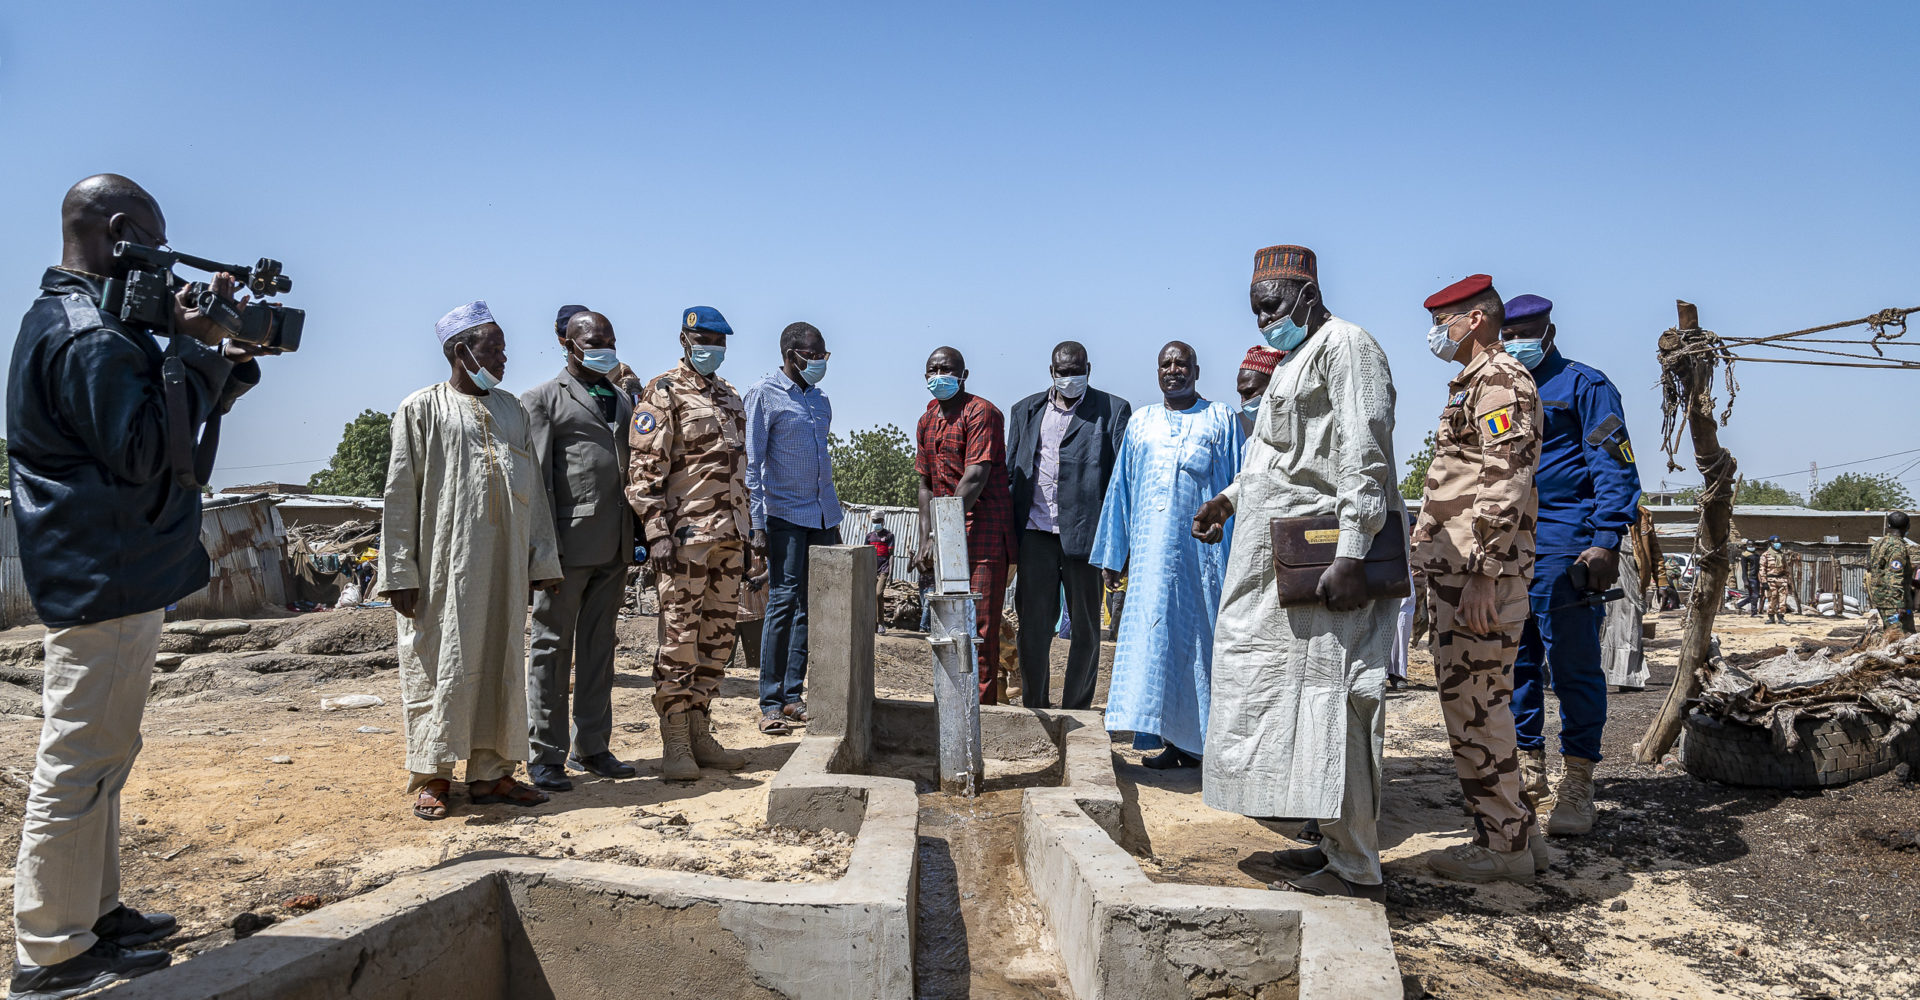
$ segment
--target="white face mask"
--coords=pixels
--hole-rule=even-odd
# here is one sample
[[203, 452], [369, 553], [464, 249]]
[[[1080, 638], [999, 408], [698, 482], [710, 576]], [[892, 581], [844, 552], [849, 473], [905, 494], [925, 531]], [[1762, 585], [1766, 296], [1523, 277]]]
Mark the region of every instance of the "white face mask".
[[1459, 347], [1459, 342], [1453, 340], [1450, 335], [1451, 319], [1447, 322], [1433, 324], [1428, 331], [1427, 338], [1430, 351], [1435, 357], [1444, 362], [1453, 362]]
[[1053, 387], [1064, 399], [1078, 399], [1083, 395], [1088, 386], [1089, 376], [1080, 375], [1078, 376], [1056, 376], [1053, 380]]

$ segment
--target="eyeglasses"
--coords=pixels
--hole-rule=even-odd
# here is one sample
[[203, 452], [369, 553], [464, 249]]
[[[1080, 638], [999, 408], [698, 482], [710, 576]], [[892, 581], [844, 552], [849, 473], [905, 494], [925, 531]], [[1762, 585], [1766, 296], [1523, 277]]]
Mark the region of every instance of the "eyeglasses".
[[823, 351], [819, 352], [810, 352], [795, 348], [794, 353], [804, 360], [812, 361], [814, 360], [825, 361], [830, 359], [830, 352]]

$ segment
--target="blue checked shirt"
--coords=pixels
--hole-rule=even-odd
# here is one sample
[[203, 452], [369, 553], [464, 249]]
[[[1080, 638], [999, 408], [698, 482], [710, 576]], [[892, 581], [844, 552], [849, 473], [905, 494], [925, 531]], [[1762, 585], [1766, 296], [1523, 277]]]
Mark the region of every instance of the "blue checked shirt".
[[746, 482], [749, 492], [752, 529], [765, 531], [769, 515], [808, 528], [831, 528], [841, 523], [842, 513], [833, 482], [828, 443], [832, 414], [830, 401], [820, 389], [796, 384], [782, 371], [775, 371], [750, 388], [745, 396], [747, 465]]

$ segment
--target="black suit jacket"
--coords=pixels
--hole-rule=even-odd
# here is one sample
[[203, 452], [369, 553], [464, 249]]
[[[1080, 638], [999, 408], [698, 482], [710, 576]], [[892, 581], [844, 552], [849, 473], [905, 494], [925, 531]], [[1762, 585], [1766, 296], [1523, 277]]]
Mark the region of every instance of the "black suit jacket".
[[[1062, 442], [1058, 478], [1058, 527], [1064, 554], [1085, 560], [1090, 554], [1107, 487], [1115, 465], [1132, 405], [1126, 401], [1090, 387], [1075, 410]], [[1008, 427], [1008, 465], [1016, 532], [1024, 531], [1034, 499], [1043, 407], [1047, 407], [1050, 390], [1025, 397], [1011, 408]]]

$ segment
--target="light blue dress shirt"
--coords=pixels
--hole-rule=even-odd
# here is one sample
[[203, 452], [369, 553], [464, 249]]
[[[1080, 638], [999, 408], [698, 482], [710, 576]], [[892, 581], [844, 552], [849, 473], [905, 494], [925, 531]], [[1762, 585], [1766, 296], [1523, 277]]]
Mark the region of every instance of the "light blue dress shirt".
[[750, 516], [753, 530], [766, 530], [769, 515], [807, 528], [832, 528], [842, 521], [842, 513], [834, 486], [828, 444], [832, 414], [830, 400], [819, 388], [797, 384], [782, 371], [775, 371], [750, 388], [745, 395], [747, 464], [746, 482], [750, 495]]

